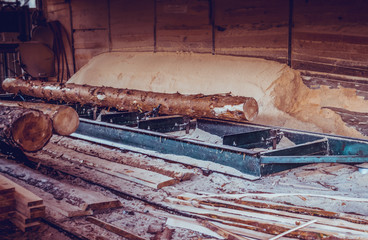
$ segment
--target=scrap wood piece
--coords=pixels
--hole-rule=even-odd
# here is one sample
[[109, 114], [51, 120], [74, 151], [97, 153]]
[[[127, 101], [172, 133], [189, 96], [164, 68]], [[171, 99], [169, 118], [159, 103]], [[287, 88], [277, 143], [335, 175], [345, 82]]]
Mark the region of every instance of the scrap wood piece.
[[[311, 216], [325, 217], [331, 219], [338, 219], [349, 222], [355, 224], [368, 224], [368, 219], [363, 217], [363, 216], [327, 211], [319, 208], [303, 207], [285, 204], [265, 201], [257, 199], [249, 198], [251, 199], [245, 199], [245, 196], [253, 197], [258, 196], [263, 197], [261, 196], [274, 195], [272, 194], [252, 194], [207, 194], [201, 195], [190, 193], [184, 193], [176, 197], [179, 199], [184, 200], [188, 200], [207, 201], [205, 200], [220, 201], [222, 200], [227, 201], [231, 201], [236, 204], [240, 204], [242, 205], [268, 209], [271, 208], [275, 210], [285, 211], [287, 212], [299, 214], [307, 214]], [[350, 198], [355, 201], [361, 198]], [[294, 194], [292, 195], [300, 197], [300, 194]], [[324, 195], [312, 195], [315, 196], [326, 196]], [[289, 193], [284, 195], [290, 195]]]
[[318, 221], [315, 219], [296, 227], [287, 231], [276, 236], [269, 239], [270, 240], [275, 240], [280, 238], [292, 232], [305, 227], [310, 225]]
[[15, 93], [21, 93], [31, 96], [55, 100], [61, 100], [68, 102], [87, 104], [109, 107], [114, 107], [120, 110], [137, 111], [135, 110], [146, 111], [150, 111], [160, 105], [160, 113], [170, 115], [181, 114], [196, 117], [209, 117], [223, 119], [252, 121], [258, 114], [258, 103], [254, 98], [248, 97], [225, 95], [205, 95], [201, 94], [193, 95], [183, 95], [179, 93], [171, 94], [128, 89], [121, 89], [109, 87], [99, 87], [69, 83], [65, 84], [37, 81], [38, 80], [28, 81], [24, 81], [20, 79], [14, 79], [8, 78], [3, 81], [2, 86], [5, 91]]
[[299, 207], [283, 204], [276, 204], [267, 202], [246, 200], [241, 200], [227, 201], [219, 199], [213, 198], [208, 198], [205, 200], [195, 200], [199, 202], [197, 203], [208, 205], [232, 209], [242, 210], [246, 210], [260, 212], [264, 212], [268, 214], [272, 214], [286, 216], [292, 216], [300, 218], [309, 219], [318, 217], [319, 222], [329, 225], [332, 218], [337, 220], [333, 222], [340, 225], [338, 226], [345, 226], [348, 228], [356, 229], [360, 229], [368, 224], [368, 219], [357, 218], [361, 216], [353, 216], [335, 212], [327, 211], [321, 209], [306, 207]]
[[68, 106], [42, 103], [13, 101], [4, 101], [0, 101], [0, 106], [21, 107], [25, 108], [30, 109], [38, 110], [49, 116], [52, 121], [53, 130], [58, 134], [63, 135], [69, 135], [74, 132], [75, 132], [79, 125], [79, 117], [76, 111], [72, 108]]
[[[250, 193], [228, 194], [218, 194], [206, 193], [202, 193], [202, 195], [196, 195], [198, 197], [195, 198], [207, 198], [214, 197], [232, 200], [244, 198], [248, 197], [253, 198], [251, 197], [258, 198], [274, 198], [288, 196], [301, 196], [318, 197], [327, 198], [336, 200], [349, 201], [364, 202], [368, 202], [368, 198], [357, 198], [344, 196], [334, 195], [313, 194], [305, 193]], [[188, 194], [194, 197], [195, 195], [191, 194]], [[187, 196], [183, 193], [183, 197]]]
[[41, 112], [37, 110], [26, 109], [21, 107], [16, 107], [0, 106], [0, 140], [6, 144], [16, 148], [19, 148], [23, 151], [27, 151], [31, 152], [40, 150], [49, 140], [52, 135], [52, 123], [49, 117]]
[[145, 239], [141, 237], [127, 231], [123, 229], [117, 227], [113, 225], [103, 221], [94, 217], [90, 217], [90, 216], [86, 218], [86, 220], [96, 225], [114, 233], [118, 235], [126, 238], [132, 240], [145, 240]]
[[167, 220], [166, 221], [166, 225], [173, 227], [183, 228], [191, 230], [191, 231], [198, 232], [205, 235], [218, 238], [219, 239], [224, 239], [224, 237], [214, 231], [203, 226], [198, 225], [198, 223], [195, 219], [191, 219], [173, 215], [169, 215], [171, 216], [166, 216]]
[[200, 219], [196, 220], [203, 226], [217, 233], [221, 236], [228, 240], [249, 240], [249, 238], [242, 237], [237, 235], [237, 234], [232, 233], [215, 225], [208, 221], [204, 220], [198, 220]]
[[[64, 147], [54, 144], [50, 144], [42, 151], [55, 157], [55, 158], [59, 158], [95, 169], [95, 170], [130, 181], [147, 186], [152, 188], [159, 189], [163, 187], [172, 185], [178, 182], [178, 180], [158, 173], [138, 168], [123, 164], [108, 161], [97, 157], [76, 152], [73, 150], [64, 148]], [[35, 155], [37, 156], [37, 152]]]
[[[173, 219], [177, 219], [179, 224], [181, 221], [181, 225], [177, 226], [180, 227], [187, 226], [187, 223], [192, 223], [192, 224], [197, 226], [198, 224], [196, 219], [201, 219], [205, 220], [210, 221], [214, 224], [230, 232], [241, 235], [247, 237], [257, 239], [267, 239], [271, 237], [272, 237], [272, 235], [257, 231], [250, 230], [244, 227], [244, 225], [240, 224], [236, 224], [231, 222], [223, 221], [221, 219], [221, 224], [217, 219], [215, 223], [212, 218], [204, 216], [194, 215], [191, 217], [187, 217], [175, 215], [165, 212], [155, 212], [154, 215], [164, 217], [168, 219], [170, 218]], [[209, 232], [209, 229], [205, 230]], [[213, 234], [215, 234], [214, 231]], [[168, 222], [171, 223], [173, 222]]]
[[[247, 229], [275, 235], [286, 231], [296, 223], [299, 219], [283, 217], [276, 217], [266, 214], [261, 215], [248, 212], [234, 211], [235, 212], [225, 211], [220, 208], [210, 207], [208, 206], [204, 208], [185, 205], [176, 205], [167, 203], [168, 206], [183, 212], [188, 212], [191, 214], [202, 217], [207, 217], [210, 219], [223, 222], [231, 222], [242, 226]], [[356, 230], [349, 230], [333, 226], [328, 226], [319, 224], [320, 225], [303, 230], [299, 230], [291, 233], [292, 237], [300, 238], [301, 239], [318, 238], [322, 236], [327, 237], [331, 236], [336, 237], [343, 235], [347, 237], [351, 235], [358, 236], [364, 238], [368, 237], [367, 232]]]

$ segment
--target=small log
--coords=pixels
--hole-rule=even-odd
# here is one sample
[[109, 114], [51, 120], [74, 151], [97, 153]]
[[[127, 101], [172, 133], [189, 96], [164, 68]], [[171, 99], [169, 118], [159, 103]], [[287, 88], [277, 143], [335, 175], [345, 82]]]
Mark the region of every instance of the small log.
[[232, 96], [226, 95], [184, 95], [177, 93], [173, 94], [161, 93], [127, 89], [120, 89], [109, 87], [101, 87], [73, 84], [65, 84], [37, 81], [25, 81], [18, 79], [8, 79], [4, 80], [2, 86], [5, 91], [13, 93], [20, 93], [35, 97], [76, 103], [98, 105], [96, 106], [114, 107], [120, 110], [137, 111], [150, 111], [160, 105], [160, 113], [172, 115], [179, 114], [194, 117], [204, 117], [245, 121], [252, 121], [258, 115], [258, 105], [255, 99], [250, 97]]
[[63, 136], [73, 134], [71, 133], [75, 132], [79, 125], [79, 117], [76, 111], [72, 108], [68, 106], [62, 105], [57, 105], [42, 103], [25, 102], [15, 101], [0, 101], [0, 106], [13, 106], [18, 107], [16, 106], [32, 109], [38, 110], [49, 116], [51, 118], [54, 131], [58, 134]]
[[0, 140], [7, 144], [25, 151], [33, 152], [41, 149], [48, 142], [52, 135], [52, 123], [49, 117], [41, 112], [37, 110], [26, 109], [21, 107], [14, 107], [0, 106]]

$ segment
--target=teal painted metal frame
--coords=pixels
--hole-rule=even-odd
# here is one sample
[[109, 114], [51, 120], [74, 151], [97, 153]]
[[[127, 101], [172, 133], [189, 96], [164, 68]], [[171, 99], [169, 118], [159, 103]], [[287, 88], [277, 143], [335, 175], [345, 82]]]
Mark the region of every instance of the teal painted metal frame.
[[[234, 168], [244, 173], [259, 177], [260, 176], [280, 171], [311, 163], [325, 163], [323, 162], [348, 163], [346, 164], [368, 162], [368, 141], [364, 140], [324, 134], [313, 133], [288, 129], [278, 129], [287, 137], [297, 145], [281, 149], [269, 150], [259, 150], [255, 151], [245, 148], [207, 143], [191, 140], [178, 139], [172, 136], [156, 132], [108, 123], [94, 121], [86, 119], [81, 119], [79, 128], [77, 129], [76, 133], [83, 135], [150, 150], [156, 151], [160, 153], [181, 155], [201, 160], [210, 161]], [[216, 120], [202, 120], [198, 119], [198, 126], [222, 137], [226, 136], [226, 132], [236, 136], [236, 132], [259, 131], [271, 130], [270, 126], [266, 126], [244, 123], [225, 122]], [[256, 134], [254, 140], [255, 144], [259, 143], [260, 139]], [[209, 125], [205, 125], [205, 121], [211, 124], [218, 123], [218, 127]], [[244, 134], [244, 136], [251, 136], [255, 134]], [[245, 141], [250, 143], [252, 140], [246, 139]], [[236, 129], [231, 130], [232, 126]]]

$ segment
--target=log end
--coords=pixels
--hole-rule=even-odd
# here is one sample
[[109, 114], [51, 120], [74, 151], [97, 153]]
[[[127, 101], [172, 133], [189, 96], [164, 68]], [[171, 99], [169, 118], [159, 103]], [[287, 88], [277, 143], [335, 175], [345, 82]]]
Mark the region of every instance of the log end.
[[79, 117], [76, 111], [72, 108], [67, 106], [64, 106], [59, 108], [57, 113], [54, 116], [52, 120], [53, 120], [53, 126], [54, 130], [57, 134], [65, 136], [65, 135], [69, 135], [76, 131], [79, 125]]
[[244, 115], [247, 121], [252, 121], [257, 117], [258, 113], [258, 105], [257, 101], [253, 98], [248, 98], [246, 102], [244, 103], [243, 108]]
[[11, 131], [13, 140], [23, 151], [27, 151], [31, 152], [40, 150], [48, 142], [52, 135], [52, 124], [50, 118], [40, 112], [36, 111], [29, 111], [22, 116], [16, 120], [12, 126], [12, 130]]

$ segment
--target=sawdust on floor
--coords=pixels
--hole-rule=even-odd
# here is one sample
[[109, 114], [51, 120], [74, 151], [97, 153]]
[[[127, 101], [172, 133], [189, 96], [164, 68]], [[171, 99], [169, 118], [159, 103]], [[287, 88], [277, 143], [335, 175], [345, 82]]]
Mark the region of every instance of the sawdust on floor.
[[293, 70], [284, 64], [266, 60], [253, 58], [187, 53], [132, 53], [112, 52], [96, 56], [69, 80], [70, 83], [85, 84], [96, 86], [109, 86], [119, 88], [125, 88], [168, 93], [196, 94], [201, 93], [205, 94], [230, 93], [235, 96], [244, 96], [256, 98], [259, 106], [259, 115], [253, 122], [257, 123], [276, 126], [362, 138], [368, 138], [355, 129], [346, 125], [338, 114], [331, 110], [323, 107], [334, 107], [346, 109], [352, 111], [368, 113], [368, 102], [356, 95], [356, 90], [343, 88], [333, 89], [323, 86], [319, 89], [310, 89], [304, 85], [298, 71]]

